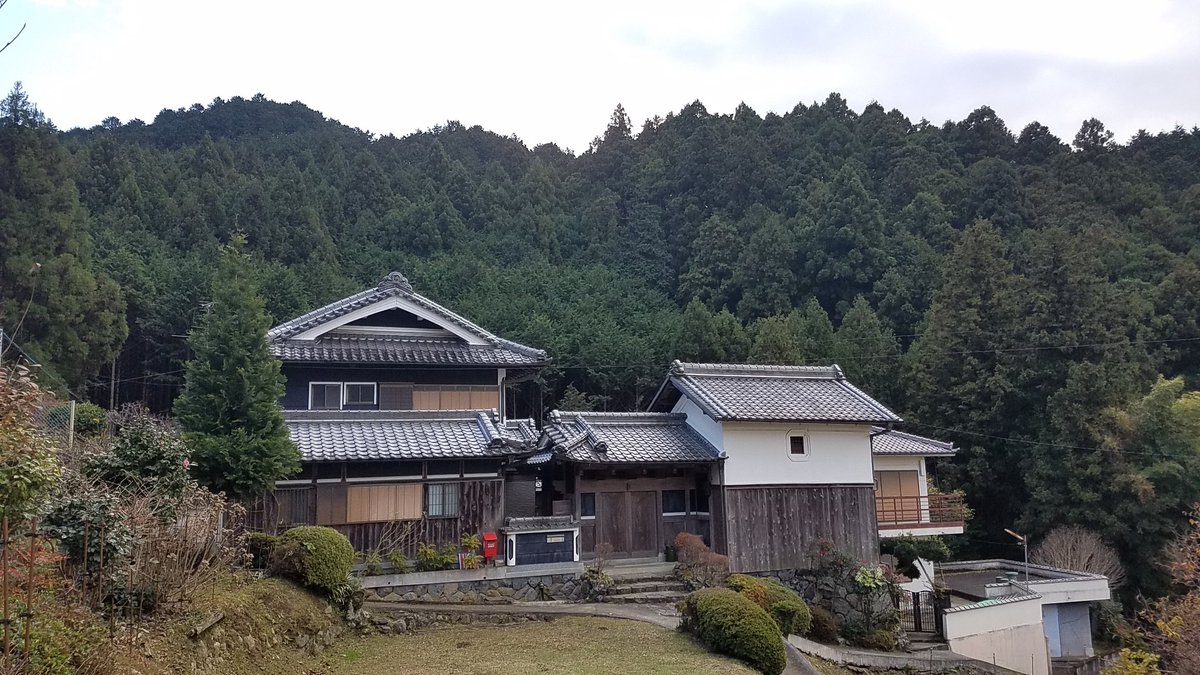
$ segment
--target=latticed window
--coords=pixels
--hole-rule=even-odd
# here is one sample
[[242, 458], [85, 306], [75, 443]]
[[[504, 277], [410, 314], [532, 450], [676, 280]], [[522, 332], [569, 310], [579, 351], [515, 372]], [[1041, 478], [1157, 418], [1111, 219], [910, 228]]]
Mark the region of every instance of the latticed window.
[[426, 486], [426, 514], [430, 517], [455, 517], [459, 515], [460, 483], [431, 483]]

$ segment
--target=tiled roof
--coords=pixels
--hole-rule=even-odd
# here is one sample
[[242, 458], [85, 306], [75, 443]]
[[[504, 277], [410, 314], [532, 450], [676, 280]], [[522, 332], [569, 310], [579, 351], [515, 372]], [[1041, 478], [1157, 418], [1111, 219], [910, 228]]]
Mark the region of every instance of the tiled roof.
[[554, 450], [570, 461], [590, 463], [643, 463], [710, 462], [720, 459], [720, 452], [686, 423], [686, 415], [666, 413], [620, 413], [560, 412], [551, 414], [551, 419], [544, 429], [554, 444]]
[[708, 415], [717, 421], [765, 421], [864, 422], [880, 423], [901, 421], [897, 415], [848, 382], [839, 367], [709, 364], [683, 363], [676, 361], [672, 364], [668, 382], [689, 398]]
[[940, 441], [903, 432], [873, 427], [872, 452], [877, 455], [916, 456], [954, 456], [957, 452], [952, 443]]
[[304, 461], [389, 460], [490, 457], [512, 454], [515, 446], [536, 443], [537, 437], [530, 420], [510, 420], [502, 426], [494, 420], [490, 411], [461, 410], [455, 411], [303, 411], [286, 410], [284, 414], [286, 426]]
[[[334, 302], [270, 329], [268, 337], [273, 353], [281, 360], [472, 365], [530, 365], [547, 363], [548, 357], [544, 351], [500, 338], [463, 317], [415, 292], [406, 278], [398, 272], [391, 272], [375, 287]], [[413, 339], [381, 335], [354, 336], [327, 334], [313, 340], [295, 340], [296, 336], [358, 310], [395, 297], [401, 297], [450, 324], [479, 338], [486, 345], [470, 345], [463, 341], [448, 339]]]
[[285, 361], [336, 363], [420, 364], [487, 366], [504, 367], [538, 365], [546, 362], [545, 354], [501, 339], [497, 345], [472, 345], [454, 339], [430, 339], [389, 336], [326, 335], [314, 340], [294, 340], [282, 339], [271, 341], [270, 348], [275, 357]]

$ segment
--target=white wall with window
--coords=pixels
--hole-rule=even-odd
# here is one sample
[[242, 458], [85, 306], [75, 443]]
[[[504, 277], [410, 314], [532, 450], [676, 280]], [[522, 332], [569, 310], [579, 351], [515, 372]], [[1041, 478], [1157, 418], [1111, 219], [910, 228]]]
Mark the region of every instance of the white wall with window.
[[871, 485], [874, 479], [869, 425], [800, 425], [785, 423], [753, 423], [725, 422], [721, 424], [724, 450], [728, 457], [724, 465], [725, 485], [781, 485], [810, 484]]

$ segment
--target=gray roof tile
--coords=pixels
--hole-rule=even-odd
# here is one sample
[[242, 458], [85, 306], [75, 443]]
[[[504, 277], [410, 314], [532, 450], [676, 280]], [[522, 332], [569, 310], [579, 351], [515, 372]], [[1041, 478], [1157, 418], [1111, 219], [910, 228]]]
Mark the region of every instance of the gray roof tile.
[[570, 461], [589, 463], [646, 463], [711, 462], [720, 459], [720, 452], [686, 423], [686, 415], [666, 413], [621, 413], [559, 412], [557, 423], [552, 420], [544, 427], [555, 445], [555, 450], [561, 452]]
[[[398, 272], [391, 272], [375, 287], [334, 302], [270, 329], [267, 336], [276, 357], [286, 361], [313, 361], [507, 366], [512, 365], [539, 365], [549, 361], [546, 352], [498, 337], [463, 317], [415, 292], [405, 277]], [[469, 345], [464, 341], [449, 339], [441, 340], [407, 339], [384, 335], [372, 336], [324, 335], [315, 340], [294, 340], [297, 335], [350, 313], [392, 297], [403, 297], [444, 320], [476, 336], [489, 344], [485, 345]]]
[[952, 443], [940, 441], [903, 432], [873, 427], [872, 452], [876, 455], [909, 456], [954, 456], [957, 452]]
[[269, 345], [274, 356], [284, 361], [332, 363], [354, 363], [491, 366], [501, 367], [541, 365], [547, 360], [544, 354], [540, 356], [499, 344], [492, 346], [470, 345], [458, 340], [446, 340], [373, 336], [327, 335], [314, 340], [274, 340]]
[[897, 415], [848, 382], [839, 367], [710, 364], [683, 363], [674, 361], [667, 381], [714, 419], [720, 421], [765, 421], [866, 422], [881, 423], [902, 421]]
[[302, 461], [415, 460], [449, 458], [494, 457], [512, 453], [501, 440], [533, 443], [537, 439], [530, 420], [510, 420], [502, 426], [493, 420], [491, 411], [304, 411], [286, 410], [284, 415], [289, 434], [299, 450]]

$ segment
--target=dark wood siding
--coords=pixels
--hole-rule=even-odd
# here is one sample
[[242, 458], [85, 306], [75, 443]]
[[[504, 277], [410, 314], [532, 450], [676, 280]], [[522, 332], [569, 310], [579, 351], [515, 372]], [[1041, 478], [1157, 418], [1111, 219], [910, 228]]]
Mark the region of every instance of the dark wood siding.
[[853, 557], [869, 562], [879, 559], [878, 536], [873, 485], [832, 485], [828, 486], [782, 486], [724, 487], [726, 546], [732, 570], [736, 572], [755, 572], [790, 569], [809, 569], [812, 565], [811, 556], [820, 541], [827, 540]]
[[[256, 500], [248, 506], [248, 526], [253, 530], [277, 533], [291, 526], [303, 524], [322, 524], [335, 528], [347, 536], [357, 550], [364, 551], [378, 547], [385, 531], [390, 528], [389, 535], [410, 558], [414, 557], [419, 543], [441, 544], [457, 542], [463, 533], [497, 532], [503, 522], [503, 482], [497, 480], [462, 480], [458, 517], [426, 518], [421, 520], [346, 524], [346, 483], [321, 483], [314, 487], [283, 488]], [[305, 512], [309, 513], [304, 520], [294, 520]]]

